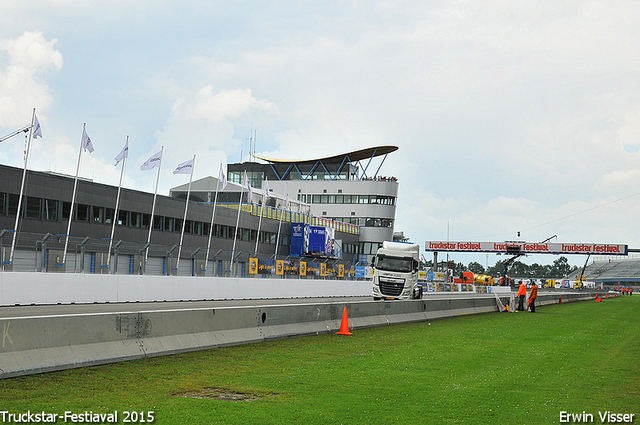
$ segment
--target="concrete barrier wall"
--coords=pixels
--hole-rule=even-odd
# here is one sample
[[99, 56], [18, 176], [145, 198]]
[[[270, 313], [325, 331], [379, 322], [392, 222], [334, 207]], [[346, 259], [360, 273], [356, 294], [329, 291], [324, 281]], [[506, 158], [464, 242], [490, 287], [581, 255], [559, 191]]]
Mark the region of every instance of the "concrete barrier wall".
[[361, 301], [333, 303], [304, 303], [288, 305], [275, 305], [135, 312], [65, 315], [0, 319], [0, 327], [3, 331], [2, 347], [0, 351], [0, 378], [120, 361], [272, 339], [337, 331], [341, 323], [343, 311], [347, 307], [350, 329], [428, 320], [458, 315], [497, 311], [495, 296], [480, 294], [471, 296], [455, 296], [451, 299], [442, 298], [393, 302], [377, 301]]
[[[183, 352], [295, 336], [334, 332], [339, 329], [344, 309], [347, 306], [350, 329], [355, 329], [409, 322], [416, 322], [454, 316], [498, 311], [495, 294], [458, 294], [456, 295], [427, 297], [421, 300], [393, 301], [340, 301], [325, 303], [304, 303], [277, 305], [260, 305], [240, 307], [207, 308], [133, 312], [83, 314], [10, 318], [0, 318], [0, 328], [2, 332], [2, 346], [0, 350], [0, 379], [16, 376]], [[537, 305], [557, 304], [561, 295], [564, 302], [594, 299], [596, 293], [540, 293]], [[127, 288], [129, 294], [148, 289], [140, 283], [141, 288], [135, 289]], [[201, 294], [196, 288], [187, 289], [183, 293]], [[273, 281], [260, 281], [264, 284]]]
[[210, 300], [243, 299], [291, 298], [370, 296], [373, 290], [369, 281], [302, 279], [268, 279], [178, 276], [101, 275], [12, 272], [0, 274], [0, 306], [17, 305], [49, 304], [97, 303]]

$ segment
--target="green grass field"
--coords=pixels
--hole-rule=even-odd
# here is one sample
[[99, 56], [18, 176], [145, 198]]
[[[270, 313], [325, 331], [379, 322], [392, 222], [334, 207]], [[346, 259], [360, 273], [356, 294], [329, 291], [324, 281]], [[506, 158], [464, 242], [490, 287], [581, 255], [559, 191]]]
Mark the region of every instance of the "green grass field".
[[626, 297], [597, 302], [593, 301], [539, 307], [536, 313], [494, 313], [367, 329], [353, 330], [353, 337], [328, 334], [216, 349], [178, 355], [11, 379], [0, 381], [0, 410], [18, 414], [29, 411], [50, 413], [119, 412], [118, 423], [123, 423], [125, 412], [152, 412], [157, 424], [454, 424], [560, 424], [560, 412], [593, 414], [594, 423], [601, 423], [597, 412], [634, 413], [634, 423], [640, 423], [640, 296]]

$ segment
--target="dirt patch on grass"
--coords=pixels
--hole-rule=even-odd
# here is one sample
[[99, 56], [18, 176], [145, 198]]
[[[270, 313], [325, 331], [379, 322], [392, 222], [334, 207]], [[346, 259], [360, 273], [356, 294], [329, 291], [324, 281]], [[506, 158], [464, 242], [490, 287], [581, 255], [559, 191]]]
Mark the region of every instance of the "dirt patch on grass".
[[266, 395], [249, 392], [240, 392], [222, 388], [217, 388], [209, 387], [199, 390], [182, 392], [173, 394], [175, 396], [180, 397], [200, 399], [213, 399], [225, 401], [252, 401], [262, 399]]

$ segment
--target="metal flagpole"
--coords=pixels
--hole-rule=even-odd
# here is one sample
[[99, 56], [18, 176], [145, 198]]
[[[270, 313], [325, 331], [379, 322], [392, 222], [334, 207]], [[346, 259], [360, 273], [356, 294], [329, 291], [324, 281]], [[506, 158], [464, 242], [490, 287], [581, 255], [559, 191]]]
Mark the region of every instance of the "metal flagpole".
[[[116, 223], [118, 219], [118, 213], [121, 189], [126, 160], [127, 156], [122, 159], [122, 165], [116, 203], [113, 220], [111, 233], [108, 252], [107, 263], [107, 270], [110, 271], [110, 266], [111, 252], [113, 241]], [[129, 136], [127, 134], [126, 145], [126, 149], [128, 146], [128, 140]]]
[[235, 228], [233, 245], [231, 259], [231, 264], [232, 276], [235, 277], [235, 258], [234, 260], [237, 235], [239, 223], [241, 208], [242, 210], [242, 200], [244, 187], [246, 183], [246, 169], [244, 172], [244, 179], [242, 184], [238, 210], [236, 226]]
[[148, 259], [149, 247], [151, 238], [151, 234], [154, 224], [153, 222], [155, 210], [157, 194], [159, 179], [163, 153], [163, 145], [161, 148], [160, 162], [158, 167], [156, 184], [155, 189], [152, 207], [151, 218], [149, 226], [149, 230], [146, 248], [145, 255], [145, 271], [146, 269], [146, 264]]
[[78, 154], [77, 168], [74, 182], [74, 186], [70, 210], [67, 230], [64, 249], [63, 254], [63, 258], [62, 265], [66, 267], [66, 260], [68, 244], [70, 232], [71, 222], [72, 220], [76, 195], [78, 179], [79, 170], [80, 166], [82, 153], [83, 149], [84, 136], [86, 127], [86, 122], [83, 125], [83, 131], [81, 139], [79, 155]]
[[[279, 223], [277, 236], [276, 241], [275, 251], [274, 255], [274, 259], [277, 257], [280, 234], [282, 221], [282, 217], [283, 213], [281, 213]], [[285, 183], [285, 188], [286, 196], [285, 207], [288, 211], [289, 207], [288, 192], [287, 186], [287, 183]]]
[[[261, 224], [265, 205], [266, 197], [269, 195], [266, 193], [268, 190], [268, 183], [266, 183], [265, 189], [265, 193], [263, 193], [263, 200], [262, 205], [260, 211], [260, 215], [259, 222], [257, 230], [257, 235], [256, 239], [255, 250], [254, 250], [257, 256], [259, 243]], [[265, 183], [267, 180], [266, 175], [265, 177]]]
[[183, 218], [180, 242], [178, 250], [178, 255], [176, 263], [176, 275], [179, 267], [180, 258], [182, 247], [184, 234], [184, 230], [186, 223], [187, 212], [191, 186], [193, 174], [195, 166], [195, 161], [196, 155], [194, 155], [192, 164], [188, 189], [185, 205], [184, 217]]
[[9, 264], [13, 264], [13, 259], [16, 240], [18, 228], [19, 219], [21, 214], [21, 208], [26, 176], [28, 155], [33, 134], [33, 128], [35, 120], [35, 107], [33, 111], [28, 141], [24, 158], [24, 163], [23, 174], [20, 193], [18, 201], [18, 208], [16, 212], [16, 217], [13, 237], [11, 249], [10, 253]]
[[214, 226], [214, 221], [215, 213], [217, 202], [219, 188], [220, 184], [220, 180], [222, 173], [222, 162], [220, 165], [220, 169], [215, 195], [212, 214], [210, 230], [208, 240], [207, 250], [205, 256], [205, 275], [206, 273], [206, 269], [208, 266], [208, 260], [210, 251], [212, 235]]

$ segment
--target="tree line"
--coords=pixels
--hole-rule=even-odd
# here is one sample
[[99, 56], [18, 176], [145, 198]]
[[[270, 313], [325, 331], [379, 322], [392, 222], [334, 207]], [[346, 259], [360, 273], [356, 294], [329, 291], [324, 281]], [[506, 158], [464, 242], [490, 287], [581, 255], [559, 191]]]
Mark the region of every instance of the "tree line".
[[[571, 266], [566, 257], [562, 256], [549, 265], [542, 265], [535, 263], [529, 265], [516, 260], [510, 264], [507, 271], [507, 275], [516, 277], [539, 278], [543, 279], [565, 277], [578, 270], [578, 266]], [[466, 270], [478, 275], [487, 275], [497, 277], [502, 275], [505, 261], [499, 260], [493, 266], [486, 268], [481, 264], [477, 262], [471, 262], [465, 266], [462, 262], [457, 263], [453, 262], [454, 275], [458, 275]], [[428, 268], [432, 267], [433, 262], [430, 260], [426, 262], [422, 262], [422, 266]]]

